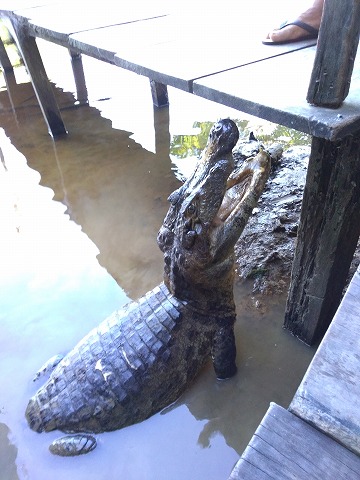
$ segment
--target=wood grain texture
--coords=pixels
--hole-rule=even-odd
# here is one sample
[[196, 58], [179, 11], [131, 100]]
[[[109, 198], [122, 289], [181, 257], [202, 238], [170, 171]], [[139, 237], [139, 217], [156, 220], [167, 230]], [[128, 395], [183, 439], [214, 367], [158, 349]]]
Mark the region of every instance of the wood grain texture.
[[[229, 37], [229, 14], [223, 13], [221, 18], [216, 18], [216, 25], [212, 25], [206, 17], [184, 22], [183, 18], [179, 15], [173, 15], [136, 24], [129, 24], [120, 32], [113, 32], [117, 42], [117, 51], [115, 57], [115, 65], [154, 79], [159, 82], [187, 91], [192, 92], [194, 80], [272, 57], [282, 55], [292, 51], [311, 46], [315, 42], [307, 41], [301, 43], [276, 46], [267, 46], [262, 44], [256, 34], [249, 34], [249, 21], [246, 17], [237, 19], [237, 24], [231, 31], [231, 37]], [[77, 40], [86, 41], [85, 35], [74, 35]], [[225, 46], [221, 39], [228, 36], [229, 40]], [[127, 42], [125, 38], [132, 38], [132, 43]], [[144, 38], [148, 39], [144, 45]]]
[[323, 107], [338, 108], [349, 93], [352, 73], [359, 41], [360, 29], [360, 2], [356, 0], [326, 0], [318, 40], [316, 56], [308, 90], [307, 99], [309, 103]]
[[68, 46], [68, 38], [71, 33], [80, 32], [105, 27], [111, 25], [127, 23], [164, 15], [166, 15], [168, 11], [162, 2], [155, 1], [150, 3], [143, 2], [142, 0], [133, 0], [130, 4], [118, 3], [111, 0], [103, 0], [101, 4], [101, 8], [92, 8], [87, 0], [78, 0], [75, 2], [71, 0], [52, 1], [47, 0], [44, 2], [34, 3], [34, 7], [14, 10], [16, 17], [28, 20], [29, 30], [30, 34], [59, 44], [64, 46]]
[[321, 139], [313, 138], [305, 188], [290, 286], [290, 291], [286, 309], [284, 326], [308, 345], [313, 345], [321, 339], [329, 325], [338, 307], [350, 265], [360, 234], [360, 131], [357, 135], [349, 136], [338, 142], [331, 142]]
[[335, 439], [353, 451], [360, 455], [360, 272], [358, 268], [345, 295], [330, 327], [317, 352], [290, 406], [290, 410]]
[[228, 480], [294, 480], [359, 480], [360, 458], [288, 411], [275, 404], [271, 404], [269, 409], [230, 476]]

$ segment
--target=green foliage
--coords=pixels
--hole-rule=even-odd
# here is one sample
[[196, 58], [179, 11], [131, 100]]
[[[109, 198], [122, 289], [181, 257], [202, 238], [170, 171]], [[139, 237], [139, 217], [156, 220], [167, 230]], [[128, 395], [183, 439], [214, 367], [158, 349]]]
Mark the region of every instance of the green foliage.
[[259, 139], [265, 143], [277, 142], [283, 144], [288, 147], [296, 145], [309, 145], [311, 142], [309, 135], [299, 131], [291, 129], [281, 125], [274, 125], [274, 130], [269, 134], [262, 134], [259, 131]]
[[1, 39], [5, 45], [13, 43], [13, 41], [10, 35], [8, 30], [2, 21], [0, 19], [0, 35]]
[[[241, 139], [246, 140], [249, 136], [251, 131], [254, 131], [255, 136], [262, 142], [266, 144], [275, 142], [284, 144], [284, 146], [289, 147], [295, 145], [310, 145], [310, 136], [301, 132], [279, 125], [271, 124], [267, 122], [260, 123], [256, 125], [248, 120], [233, 119], [239, 128]], [[214, 122], [207, 121], [205, 122], [195, 122], [193, 128], [199, 130], [199, 134], [189, 135], [177, 135], [172, 138], [170, 149], [170, 154], [180, 159], [193, 156], [198, 157], [205, 148], [209, 133]]]
[[13, 67], [20, 66], [23, 64], [16, 46], [8, 30], [1, 20], [0, 21], [0, 41], [2, 41], [5, 47], [10, 61]]

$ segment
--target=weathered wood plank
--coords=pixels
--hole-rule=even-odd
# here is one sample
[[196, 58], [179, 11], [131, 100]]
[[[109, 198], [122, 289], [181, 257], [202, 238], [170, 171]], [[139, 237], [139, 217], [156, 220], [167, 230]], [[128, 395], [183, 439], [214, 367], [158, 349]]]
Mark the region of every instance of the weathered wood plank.
[[[59, 44], [64, 46], [68, 46], [68, 36], [77, 32], [83, 32], [110, 26], [125, 24], [164, 16], [168, 14], [167, 9], [154, 4], [136, 0], [127, 6], [122, 3], [116, 4], [111, 0], [104, 0], [100, 9], [89, 10], [87, 0], [79, 0], [75, 3], [70, 1], [33, 9], [30, 13], [27, 9], [25, 13], [31, 15], [29, 19], [29, 28], [30, 34]], [[23, 14], [19, 10], [18, 15]]]
[[[227, 14], [223, 13], [221, 19], [210, 19], [206, 16], [191, 21], [185, 20], [179, 15], [173, 15], [138, 24], [125, 25], [122, 31], [109, 33], [116, 41], [117, 45], [115, 59], [115, 65], [153, 79], [159, 82], [187, 91], [192, 92], [192, 84], [195, 79], [275, 56], [283, 54], [315, 44], [308, 40], [301, 43], [276, 46], [264, 46], [255, 32], [249, 33], [249, 26], [256, 28], [246, 15], [237, 18], [237, 25], [231, 28], [233, 21], [230, 17], [231, 11]], [[96, 39], [85, 34], [73, 36], [84, 44], [88, 43], [96, 44]], [[227, 37], [231, 29], [231, 39], [225, 46], [222, 39]], [[132, 43], [127, 42], [125, 38], [132, 38]], [[200, 28], [203, 24], [207, 28]], [[201, 55], [198, 51], [201, 46]], [[261, 17], [261, 11], [257, 14]]]
[[330, 327], [319, 348], [290, 406], [290, 410], [355, 452], [360, 455], [360, 310], [360, 269], [354, 276]]
[[271, 404], [269, 409], [228, 480], [267, 480], [271, 479], [282, 480], [292, 479], [303, 480], [333, 479], [342, 480], [354, 480], [359, 478], [360, 464], [360, 458], [350, 452], [333, 440], [312, 427], [288, 411], [275, 404]]
[[12, 18], [11, 26], [9, 23], [9, 28], [23, 59], [25, 64], [41, 109], [48, 128], [49, 134], [55, 138], [67, 133], [55, 97], [52, 87], [47, 77], [45, 70], [36, 42], [35, 38], [28, 35], [25, 24]]
[[316, 107], [308, 104], [306, 100], [306, 94], [315, 56], [316, 48], [311, 47], [298, 51], [265, 60], [228, 71], [195, 80], [193, 86], [193, 93], [208, 99], [228, 106], [250, 114], [309, 134], [317, 137], [335, 141], [360, 129], [360, 55], [357, 56], [349, 95], [339, 110]]
[[352, 73], [360, 36], [360, 2], [356, 0], [326, 0], [319, 35], [316, 56], [308, 90], [307, 99], [309, 103], [325, 107], [338, 108], [349, 93]]
[[120, 3], [115, 3], [111, 0], [103, 0], [100, 8], [89, 8], [89, 2], [85, 0], [78, 0], [74, 2], [71, 0], [51, 0], [42, 2], [32, 2], [33, 6], [23, 5], [14, 3], [13, 8], [9, 11], [14, 13], [18, 17], [32, 21], [37, 25], [58, 33], [68, 34], [70, 33], [89, 30], [119, 23], [125, 23], [163, 15], [168, 13], [169, 9], [165, 2], [154, 0], [151, 4], [138, 0], [133, 0], [131, 5]]
[[19, 21], [26, 22], [28, 26], [28, 33], [33, 36], [41, 38], [63, 46], [68, 47], [68, 38], [71, 33], [79, 32], [106, 27], [107, 26], [139, 21], [150, 18], [154, 18], [168, 14], [169, 10], [168, 4], [160, 0], [155, 0], [150, 3], [143, 2], [143, 0], [133, 0], [131, 4], [115, 3], [111, 0], [103, 0], [100, 8], [89, 9], [89, 2], [85, 0], [78, 0], [74, 2], [70, 0], [48, 0], [36, 2], [31, 6], [31, 2], [14, 1], [14, 3], [3, 1], [0, 7], [0, 15], [4, 17], [15, 18]]
[[312, 345], [322, 337], [329, 325], [338, 307], [350, 265], [360, 233], [360, 131], [357, 135], [349, 136], [338, 142], [332, 142], [314, 137], [310, 157], [305, 188], [288, 300], [285, 315], [285, 327], [307, 344]]
[[41, 0], [36, 1], [36, 0], [32, 1], [28, 0], [2, 0], [1, 3], [1, 11], [8, 13], [11, 13], [15, 11], [20, 9], [25, 10], [33, 8], [40, 6], [46, 5], [59, 0], [45, 0], [41, 1]]

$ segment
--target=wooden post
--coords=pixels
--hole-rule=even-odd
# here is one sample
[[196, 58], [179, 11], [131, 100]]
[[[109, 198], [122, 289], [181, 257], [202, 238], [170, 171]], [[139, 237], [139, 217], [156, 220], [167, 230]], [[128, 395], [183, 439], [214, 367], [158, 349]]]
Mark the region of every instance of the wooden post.
[[169, 158], [170, 162], [170, 149], [171, 139], [169, 127], [170, 120], [169, 115], [169, 108], [163, 108], [159, 109], [154, 104], [154, 120], [155, 142], [155, 151], [158, 157], [160, 156], [163, 158]]
[[10, 102], [12, 107], [15, 114], [15, 110], [13, 101], [12, 94], [15, 90], [17, 85], [14, 70], [12, 66], [8, 56], [4, 44], [0, 38], [0, 63], [3, 70], [3, 73], [6, 84], [8, 94]]
[[15, 41], [23, 59], [29, 75], [43, 115], [48, 128], [49, 134], [55, 138], [62, 135], [67, 134], [55, 97], [52, 87], [48, 79], [38, 48], [34, 37], [28, 35], [26, 25], [15, 20], [11, 23], [11, 33]]
[[75, 83], [77, 95], [77, 100], [80, 105], [88, 104], [88, 95], [85, 78], [83, 67], [82, 59], [82, 55], [72, 49], [68, 49], [70, 54], [72, 67]]
[[169, 102], [168, 101], [168, 97], [167, 86], [163, 84], [150, 79], [150, 84], [153, 102], [153, 104], [157, 107], [159, 107], [168, 106]]
[[349, 136], [338, 142], [333, 142], [315, 137], [313, 138], [302, 209], [289, 295], [285, 315], [285, 327], [307, 344], [312, 345], [324, 334], [334, 315], [339, 304], [351, 261], [360, 233], [360, 131], [357, 135]]
[[307, 101], [311, 104], [324, 107], [338, 108], [346, 97], [348, 95], [355, 58], [359, 41], [360, 29], [360, 0], [325, 0], [323, 16], [319, 33], [317, 49], [307, 97]]
[[13, 72], [13, 67], [10, 61], [4, 45], [0, 37], [0, 63], [2, 68], [4, 72]]

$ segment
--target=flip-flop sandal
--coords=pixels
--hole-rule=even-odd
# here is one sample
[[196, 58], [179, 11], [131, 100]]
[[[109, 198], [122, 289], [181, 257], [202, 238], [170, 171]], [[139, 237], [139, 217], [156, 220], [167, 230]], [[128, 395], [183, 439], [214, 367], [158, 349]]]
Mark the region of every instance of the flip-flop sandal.
[[293, 25], [297, 26], [303, 29], [307, 33], [293, 40], [273, 41], [270, 39], [266, 39], [261, 42], [265, 45], [278, 45], [282, 44], [293, 43], [305, 40], [316, 39], [318, 36], [319, 31], [315, 28], [308, 24], [299, 20], [296, 20], [292, 22], [285, 22], [281, 24], [278, 30], [282, 30], [284, 28], [288, 26]]

